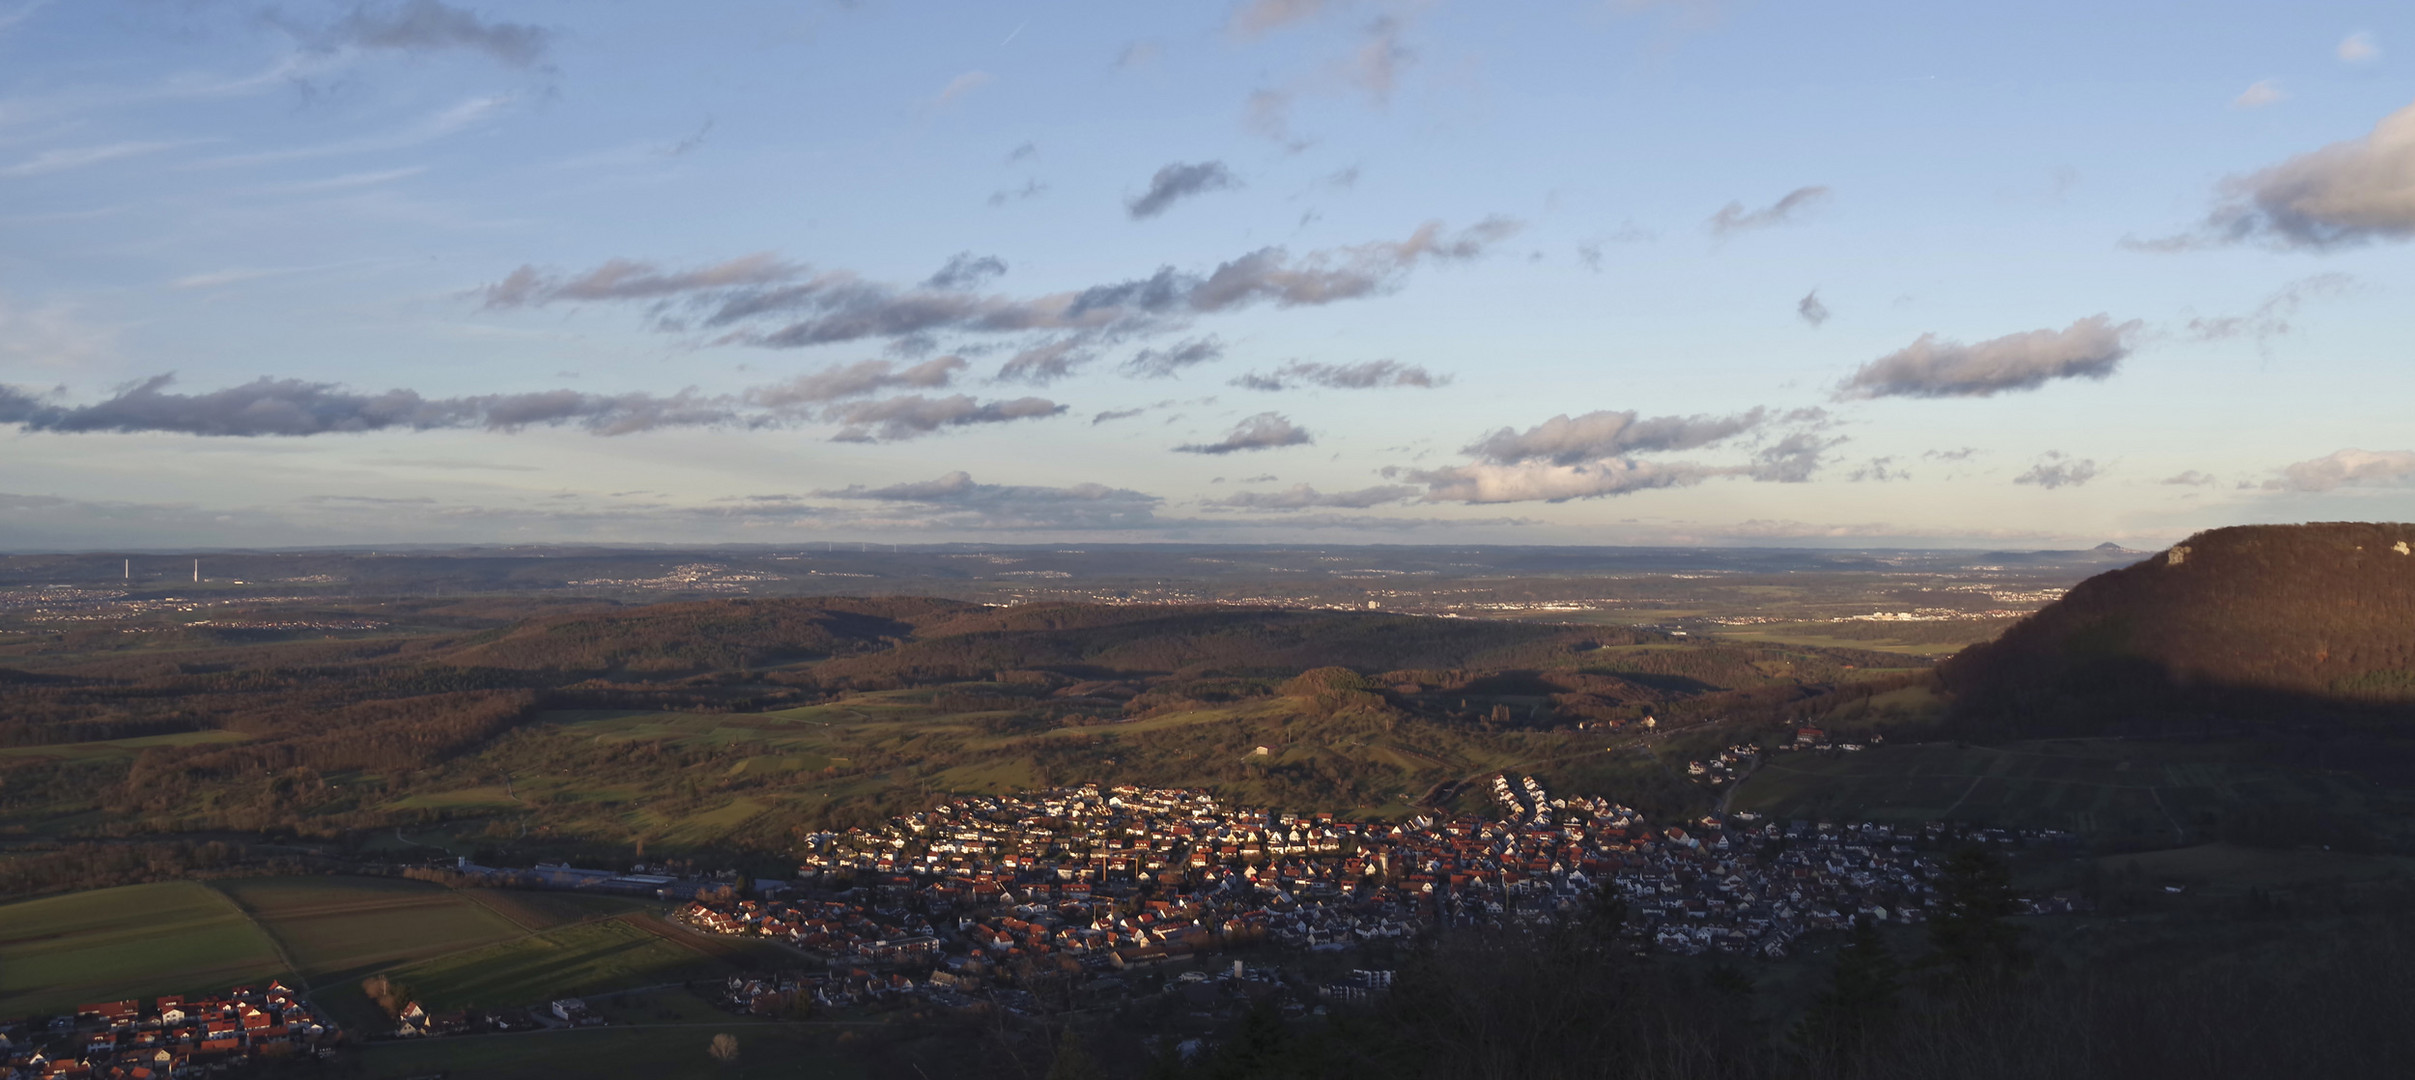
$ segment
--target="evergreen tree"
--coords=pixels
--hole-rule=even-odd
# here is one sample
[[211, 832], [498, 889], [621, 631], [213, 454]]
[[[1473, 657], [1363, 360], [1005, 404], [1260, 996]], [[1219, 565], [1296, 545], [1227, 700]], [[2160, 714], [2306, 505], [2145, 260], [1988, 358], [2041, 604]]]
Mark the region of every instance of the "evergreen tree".
[[1104, 1075], [1099, 1066], [1089, 1053], [1076, 1032], [1069, 1026], [1059, 1039], [1046, 1080], [1104, 1080]]
[[1872, 921], [1864, 917], [1855, 919], [1852, 940], [1839, 952], [1830, 988], [1820, 994], [1793, 1034], [1796, 1042], [1812, 1056], [1836, 1060], [1857, 1058], [1890, 1027], [1900, 1002], [1899, 965]]
[[1319, 1068], [1317, 1049], [1293, 1031], [1270, 998], [1253, 1007], [1235, 1030], [1194, 1073], [1212, 1080], [1306, 1080], [1328, 1074]]
[[1619, 937], [1626, 923], [1629, 909], [1625, 900], [1611, 884], [1605, 883], [1594, 889], [1559, 928], [1559, 940], [1552, 943], [1556, 951], [1566, 952], [1576, 959], [1599, 960], [1611, 957], [1620, 946]]
[[1961, 978], [1972, 979], [2002, 975], [2020, 967], [2026, 956], [2020, 944], [2021, 929], [2004, 920], [2017, 910], [2006, 866], [1985, 850], [1974, 846], [1958, 850], [1945, 861], [1938, 885], [1942, 902], [1929, 924], [1929, 939], [1937, 951], [1933, 961]]

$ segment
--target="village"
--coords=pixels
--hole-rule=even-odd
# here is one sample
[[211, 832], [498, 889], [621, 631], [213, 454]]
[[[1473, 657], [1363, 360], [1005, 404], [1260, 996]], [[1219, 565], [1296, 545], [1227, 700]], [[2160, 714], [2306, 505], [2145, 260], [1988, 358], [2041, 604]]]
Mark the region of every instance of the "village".
[[148, 1010], [136, 999], [80, 1005], [73, 1016], [59, 1016], [41, 1027], [0, 1028], [0, 1080], [158, 1080], [239, 1073], [277, 1061], [331, 1057], [342, 1034], [279, 981], [260, 988], [241, 986], [207, 997], [160, 996]]
[[[1922, 923], [1937, 900], [1931, 854], [1948, 844], [2035, 845], [2070, 841], [2060, 833], [1762, 820], [1749, 812], [1662, 824], [1604, 798], [1553, 798], [1535, 777], [1493, 777], [1499, 820], [1418, 816], [1397, 824], [1225, 806], [1207, 792], [1084, 785], [1013, 796], [971, 796], [873, 828], [810, 835], [793, 889], [761, 889], [755, 899], [693, 900], [677, 917], [704, 932], [774, 938], [824, 959], [827, 974], [732, 982], [732, 1005], [766, 1011], [757, 999], [838, 1007], [915, 998], [945, 1007], [1028, 1005], [1035, 991], [1065, 1002], [1105, 1003], [1147, 988], [1227, 1002], [1253, 1000], [1253, 982], [1300, 1010], [1380, 995], [1390, 975], [1379, 967], [1342, 968], [1432, 930], [1534, 922], [1579, 913], [1599, 895], [1623, 901], [1637, 950], [1780, 959], [1807, 933], [1848, 928], [1857, 917], [1880, 923]], [[1334, 955], [1321, 976], [1281, 979], [1265, 965], [1206, 973], [1203, 953]], [[2030, 912], [2068, 910], [2068, 900], [2024, 901]]]

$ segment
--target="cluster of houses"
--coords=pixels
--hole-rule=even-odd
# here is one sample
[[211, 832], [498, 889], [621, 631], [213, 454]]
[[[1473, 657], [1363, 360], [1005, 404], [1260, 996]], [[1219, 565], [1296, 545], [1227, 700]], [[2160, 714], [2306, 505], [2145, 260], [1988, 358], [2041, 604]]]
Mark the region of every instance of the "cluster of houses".
[[[432, 1013], [416, 1002], [409, 1002], [395, 1018], [394, 1038], [408, 1038], [521, 1031], [553, 1026], [529, 1010], [519, 1009], [493, 1010], [460, 1010]], [[563, 1003], [556, 1001], [551, 1007], [558, 1016]], [[565, 1020], [575, 1020], [564, 1015]]]
[[844, 1004], [891, 994], [968, 995], [1003, 986], [1123, 984], [1134, 970], [1256, 941], [1315, 952], [1410, 938], [1436, 926], [1496, 925], [1568, 914], [1607, 892], [1627, 902], [1629, 934], [1666, 952], [1782, 956], [1801, 933], [1849, 926], [1854, 918], [1920, 923], [1937, 898], [1928, 852], [1949, 841], [2043, 842], [2045, 834], [1948, 835], [1948, 827], [1763, 821], [1748, 813], [1658, 825], [1634, 809], [1594, 797], [1552, 798], [1535, 777], [1501, 777], [1492, 786], [1506, 820], [1415, 818], [1395, 824], [1225, 806], [1205, 791], [1083, 785], [1014, 796], [971, 796], [872, 828], [807, 837], [795, 898], [693, 902], [680, 917], [706, 932], [773, 937], [818, 954], [846, 976], [764, 993], [813, 993], [821, 1004]]
[[[1864, 749], [1864, 744], [1853, 742], [1833, 742], [1830, 734], [1821, 728], [1806, 726], [1796, 729], [1791, 740], [1777, 745], [1776, 749], [1780, 751], [1801, 751], [1823, 753], [1834, 751], [1858, 752]], [[1869, 746], [1883, 744], [1885, 740], [1883, 734], [1871, 733]]]
[[1757, 744], [1745, 743], [1728, 746], [1712, 759], [1688, 762], [1687, 770], [1689, 778], [1696, 782], [1714, 786], [1730, 783], [1736, 779], [1738, 769], [1760, 754], [1760, 748]]
[[286, 987], [273, 981], [264, 988], [238, 987], [205, 998], [161, 997], [147, 1010], [139, 999], [81, 1005], [73, 1017], [58, 1017], [39, 1029], [0, 1029], [0, 1080], [156, 1080], [230, 1074], [281, 1060], [330, 1056], [341, 1035]]
[[[1764, 751], [1758, 744], [1744, 743], [1727, 747], [1712, 759], [1691, 761], [1687, 765], [1688, 779], [1712, 787], [1731, 783]], [[1824, 754], [1835, 752], [1858, 752], [1865, 749], [1865, 744], [1857, 742], [1835, 742], [1827, 731], [1812, 725], [1794, 729], [1790, 739], [1776, 744], [1773, 749], [1780, 752], [1810, 752]], [[1884, 744], [1883, 734], [1871, 733], [1867, 746]]]

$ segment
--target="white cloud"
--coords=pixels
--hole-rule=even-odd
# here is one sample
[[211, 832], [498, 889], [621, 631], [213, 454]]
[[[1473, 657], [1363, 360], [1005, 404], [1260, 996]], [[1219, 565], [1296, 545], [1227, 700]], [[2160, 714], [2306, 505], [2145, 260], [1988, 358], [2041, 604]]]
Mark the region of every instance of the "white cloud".
[[[2415, 238], [2415, 105], [2409, 105], [2382, 119], [2368, 135], [2326, 146], [2222, 184], [2223, 199], [2203, 226], [2208, 239], [2220, 241], [2261, 240], [2279, 247], [2330, 248], [2378, 240]], [[2187, 237], [2139, 245], [2149, 247], [2191, 247]]]
[[2369, 32], [2360, 30], [2346, 35], [2336, 47], [2335, 54], [2343, 62], [2353, 64], [2369, 63], [2381, 57], [2381, 49], [2375, 37]]
[[246, 268], [236, 267], [181, 276], [168, 282], [171, 289], [182, 291], [210, 289], [253, 281], [285, 277], [319, 270], [325, 267]]
[[29, 0], [5, 12], [0, 12], [0, 32], [6, 32], [25, 22], [49, 4], [50, 0]]
[[1335, 389], [1367, 389], [1393, 387], [1433, 388], [1449, 384], [1451, 376], [1436, 375], [1421, 366], [1402, 364], [1388, 358], [1352, 364], [1340, 364], [1294, 361], [1286, 363], [1270, 374], [1249, 373], [1232, 380], [1233, 385], [1264, 391], [1279, 391], [1302, 386], [1317, 386]]
[[1769, 206], [1749, 210], [1740, 202], [1731, 202], [1712, 216], [1706, 224], [1713, 235], [1724, 236], [1737, 232], [1766, 228], [1791, 223], [1828, 201], [1832, 194], [1829, 188], [1817, 185], [1802, 187], [1791, 191]]
[[1269, 411], [1246, 418], [1222, 439], [1214, 443], [1181, 445], [1175, 448], [1178, 452], [1217, 455], [1309, 444], [1313, 442], [1312, 434], [1278, 413]]
[[1349, 491], [1321, 492], [1305, 482], [1283, 490], [1271, 492], [1243, 492], [1225, 498], [1205, 500], [1200, 504], [1207, 507], [1280, 511], [1292, 511], [1314, 508], [1335, 508], [1360, 509], [1407, 500], [1420, 494], [1422, 489], [1408, 485], [1381, 485]]
[[2051, 490], [2067, 486], [2075, 487], [2084, 485], [2100, 474], [2098, 463], [2090, 459], [2073, 459], [2058, 451], [2049, 451], [2030, 469], [2014, 479], [2015, 484], [2032, 485]]
[[1127, 201], [1126, 206], [1129, 216], [1137, 220], [1161, 215], [1176, 202], [1204, 193], [1234, 189], [1243, 186], [1239, 178], [1219, 160], [1192, 163], [1172, 162], [1156, 171], [1144, 193]]
[[1967, 345], [1926, 333], [1910, 345], [1867, 364], [1842, 384], [1839, 396], [1849, 398], [1900, 396], [1928, 398], [1992, 396], [2002, 392], [2036, 389], [2050, 381], [2073, 378], [2105, 379], [2129, 353], [2128, 341], [2143, 325], [2135, 320], [2115, 325], [2106, 314], [2086, 317], [2061, 330], [2043, 329], [2012, 334]]
[[1036, 397], [980, 402], [968, 395], [959, 394], [942, 397], [907, 395], [834, 408], [823, 418], [845, 424], [832, 441], [864, 443], [910, 439], [951, 427], [1050, 417], [1066, 412], [1067, 406]]
[[2287, 97], [2277, 80], [2265, 79], [2251, 84], [2232, 101], [2231, 107], [2241, 109], [2255, 109], [2280, 102]]
[[961, 469], [932, 480], [869, 488], [859, 485], [812, 493], [818, 497], [900, 506], [931, 517], [915, 524], [925, 528], [1090, 529], [1137, 528], [1151, 526], [1160, 497], [1090, 482], [1063, 487], [989, 484], [978, 482]]
[[948, 386], [956, 374], [970, 366], [964, 359], [950, 354], [907, 367], [888, 360], [867, 360], [845, 365], [834, 365], [780, 384], [755, 388], [748, 393], [749, 401], [775, 410], [810, 404], [819, 404], [896, 388], [934, 389]]
[[1521, 433], [1505, 426], [1466, 448], [1464, 452], [1501, 465], [1541, 459], [1567, 467], [1587, 460], [1639, 452], [1692, 449], [1709, 446], [1762, 425], [1768, 412], [1761, 408], [1725, 417], [1705, 415], [1640, 418], [1634, 410], [1600, 410], [1573, 417], [1562, 413]]
[[66, 171], [126, 158], [150, 154], [190, 143], [178, 141], [123, 141], [114, 143], [42, 151], [14, 165], [0, 168], [0, 178], [24, 178]]
[[2307, 298], [2340, 296], [2356, 288], [2356, 278], [2342, 273], [2325, 273], [2291, 282], [2264, 300], [2252, 311], [2244, 315], [2192, 317], [2187, 324], [2183, 339], [2193, 341], [2216, 341], [2250, 337], [2260, 346], [2267, 346], [2273, 338], [2289, 334], [2293, 329], [2292, 320]]
[[1428, 500], [1485, 503], [1528, 501], [1558, 502], [1661, 488], [1696, 485], [1714, 476], [1742, 474], [1746, 469], [1709, 467], [1685, 463], [1666, 464], [1622, 458], [1563, 465], [1544, 460], [1525, 460], [1510, 464], [1481, 463], [1409, 474], [1409, 478], [1428, 485]]
[[381, 135], [296, 148], [229, 155], [197, 162], [195, 168], [240, 167], [316, 158], [401, 149], [431, 142], [474, 127], [498, 115], [516, 99], [508, 95], [497, 95], [464, 100], [402, 129]]
[[0, 361], [12, 366], [34, 366], [54, 368], [75, 368], [105, 357], [113, 351], [116, 336], [113, 330], [91, 325], [78, 316], [73, 307], [56, 301], [32, 306], [19, 305], [0, 294]]
[[1250, 0], [1235, 11], [1228, 26], [1232, 33], [1245, 37], [1251, 37], [1312, 19], [1326, 12], [1346, 6], [1350, 0]]
[[2340, 450], [2326, 456], [2285, 466], [2280, 480], [2266, 483], [2266, 487], [2304, 492], [2326, 492], [2353, 485], [2402, 483], [2415, 475], [2415, 451], [2373, 451], [2351, 448]]
[[511, 66], [528, 67], [542, 59], [549, 43], [550, 33], [534, 25], [483, 21], [475, 13], [434, 0], [410, 0], [396, 5], [361, 3], [342, 21], [321, 37], [324, 45], [427, 53], [455, 50], [478, 52]]
[[974, 70], [962, 74], [954, 78], [940, 90], [933, 100], [936, 105], [943, 106], [951, 104], [964, 96], [993, 81], [995, 77], [986, 71]]

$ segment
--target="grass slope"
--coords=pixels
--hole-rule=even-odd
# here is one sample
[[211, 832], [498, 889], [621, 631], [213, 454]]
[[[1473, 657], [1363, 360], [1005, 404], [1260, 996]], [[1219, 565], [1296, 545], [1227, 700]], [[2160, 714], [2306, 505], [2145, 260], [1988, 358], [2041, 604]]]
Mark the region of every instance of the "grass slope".
[[66, 1009], [91, 1001], [215, 990], [285, 974], [274, 944], [242, 911], [208, 886], [191, 881], [121, 887], [0, 906], [0, 1016], [13, 1017]]
[[412, 988], [429, 1007], [438, 1009], [523, 1005], [557, 998], [727, 974], [729, 966], [695, 948], [637, 925], [632, 917], [572, 925], [414, 963], [395, 969], [390, 977]]
[[313, 982], [345, 979], [377, 968], [509, 938], [524, 932], [520, 926], [460, 893], [422, 882], [373, 878], [269, 878], [225, 881], [219, 886], [261, 922]]

